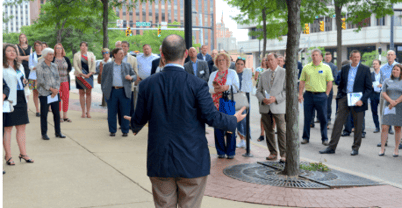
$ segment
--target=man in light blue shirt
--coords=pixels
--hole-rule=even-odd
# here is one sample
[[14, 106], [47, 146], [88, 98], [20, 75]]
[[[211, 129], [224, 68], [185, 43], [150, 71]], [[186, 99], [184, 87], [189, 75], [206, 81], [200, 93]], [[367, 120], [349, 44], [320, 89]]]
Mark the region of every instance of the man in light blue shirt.
[[159, 58], [158, 56], [152, 53], [152, 50], [150, 45], [146, 44], [144, 45], [143, 46], [143, 54], [138, 56], [137, 55], [138, 69], [138, 74], [141, 80], [143, 80], [151, 75], [152, 63], [152, 62], [154, 59]]
[[[388, 62], [380, 68], [380, 73], [382, 77], [380, 80], [380, 84], [379, 87], [382, 87], [382, 85], [385, 80], [386, 79], [390, 78], [392, 71], [393, 66], [398, 63], [394, 60], [396, 59], [396, 55], [395, 51], [391, 50], [390, 49], [387, 53], [387, 60]], [[380, 114], [382, 117], [383, 113], [383, 109], [384, 99], [381, 93], [380, 100]], [[393, 132], [392, 127], [391, 125], [389, 129], [389, 134], [394, 134], [394, 130]], [[400, 148], [402, 147], [401, 145]]]

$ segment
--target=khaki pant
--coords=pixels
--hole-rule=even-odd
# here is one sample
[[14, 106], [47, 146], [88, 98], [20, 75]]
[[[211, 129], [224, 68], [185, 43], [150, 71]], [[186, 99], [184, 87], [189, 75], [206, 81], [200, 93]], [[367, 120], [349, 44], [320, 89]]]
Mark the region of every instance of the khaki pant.
[[262, 123], [263, 123], [266, 134], [266, 140], [268, 148], [270, 152], [270, 154], [278, 155], [278, 151], [276, 149], [275, 131], [273, 128], [272, 118], [274, 118], [277, 126], [278, 138], [278, 145], [281, 158], [282, 157], [286, 157], [286, 129], [285, 118], [285, 114], [273, 114], [271, 112], [267, 113], [262, 113]]
[[201, 207], [202, 200], [206, 186], [207, 180], [207, 176], [196, 178], [172, 178], [150, 177], [152, 185], [152, 190], [155, 206], [157, 208], [177, 208], [175, 207], [184, 208], [197, 208]]

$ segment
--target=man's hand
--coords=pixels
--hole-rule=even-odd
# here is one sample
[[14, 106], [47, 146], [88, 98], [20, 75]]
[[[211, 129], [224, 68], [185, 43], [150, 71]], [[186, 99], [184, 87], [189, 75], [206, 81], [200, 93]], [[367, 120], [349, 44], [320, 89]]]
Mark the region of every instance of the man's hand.
[[356, 106], [360, 106], [359, 107], [363, 105], [363, 102], [360, 100], [356, 102]]
[[242, 114], [245, 109], [246, 111], [246, 107], [242, 107], [238, 112], [236, 112], [234, 116], [237, 118], [237, 122], [239, 122], [243, 120], [246, 116], [248, 114]]
[[32, 70], [34, 70], [32, 71], [36, 70], [36, 68], [35, 66]]
[[[131, 117], [129, 116], [124, 116], [124, 119], [129, 120], [127, 121], [131, 122]], [[134, 133], [133, 131], [133, 133], [135, 137], [137, 133]]]
[[131, 81], [132, 81], [133, 78], [129, 75], [126, 75], [125, 78], [126, 80]]
[[269, 99], [265, 98], [264, 98], [262, 102], [267, 105], [269, 105]]
[[303, 95], [299, 95], [298, 98], [299, 103], [302, 103], [304, 100]]
[[381, 88], [382, 86], [382, 84], [379, 84], [377, 87]]
[[277, 100], [276, 99], [274, 96], [270, 96], [270, 98], [266, 100], [268, 100], [268, 105], [273, 103]]

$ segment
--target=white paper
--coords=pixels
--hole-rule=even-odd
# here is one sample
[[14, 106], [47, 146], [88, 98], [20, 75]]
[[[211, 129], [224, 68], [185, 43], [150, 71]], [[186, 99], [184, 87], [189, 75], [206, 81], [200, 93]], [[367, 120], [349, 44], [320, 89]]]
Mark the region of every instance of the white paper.
[[28, 79], [32, 80], [36, 80], [37, 79], [36, 70], [34, 70], [30, 72]]
[[270, 94], [266, 92], [268, 91], [265, 91], [265, 92], [265, 96], [268, 100], [270, 98]]
[[52, 98], [50, 94], [47, 98], [47, 103], [49, 104], [55, 102], [59, 101], [58, 100], [58, 95], [57, 95]]
[[11, 110], [10, 105], [11, 105], [9, 101], [4, 101], [3, 104], [3, 113], [11, 113]]
[[373, 87], [377, 87], [380, 83], [378, 81], [374, 81], [376, 82], [373, 82]]
[[363, 94], [362, 92], [358, 92], [356, 93], [347, 93], [347, 96], [348, 106], [356, 106], [356, 103], [362, 98]]
[[384, 111], [384, 115], [391, 114], [396, 114], [396, 108], [394, 107], [391, 109], [390, 110], [388, 106], [386, 107], [385, 107]]

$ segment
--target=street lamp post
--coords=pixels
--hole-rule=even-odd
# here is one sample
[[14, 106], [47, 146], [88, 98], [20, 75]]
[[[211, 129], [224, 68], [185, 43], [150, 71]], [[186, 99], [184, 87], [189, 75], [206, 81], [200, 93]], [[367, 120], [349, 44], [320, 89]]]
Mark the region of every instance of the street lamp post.
[[[201, 13], [200, 11], [199, 15], [200, 13], [200, 24], [201, 28], [205, 28], [211, 29], [212, 36], [211, 39], [212, 45], [211, 43], [211, 47], [212, 49], [210, 50], [214, 49], [214, 40], [215, 42], [214, 33], [214, 17], [213, 13], [207, 14], [209, 13]], [[202, 27], [201, 19], [202, 15], [201, 17], [202, 14], [207, 15], [211, 15], [211, 21], [212, 19], [211, 27]], [[203, 45], [203, 39], [202, 41], [203, 35], [203, 30], [201, 29], [201, 45]], [[198, 12], [193, 10], [192, 13], [194, 14], [198, 14]]]

